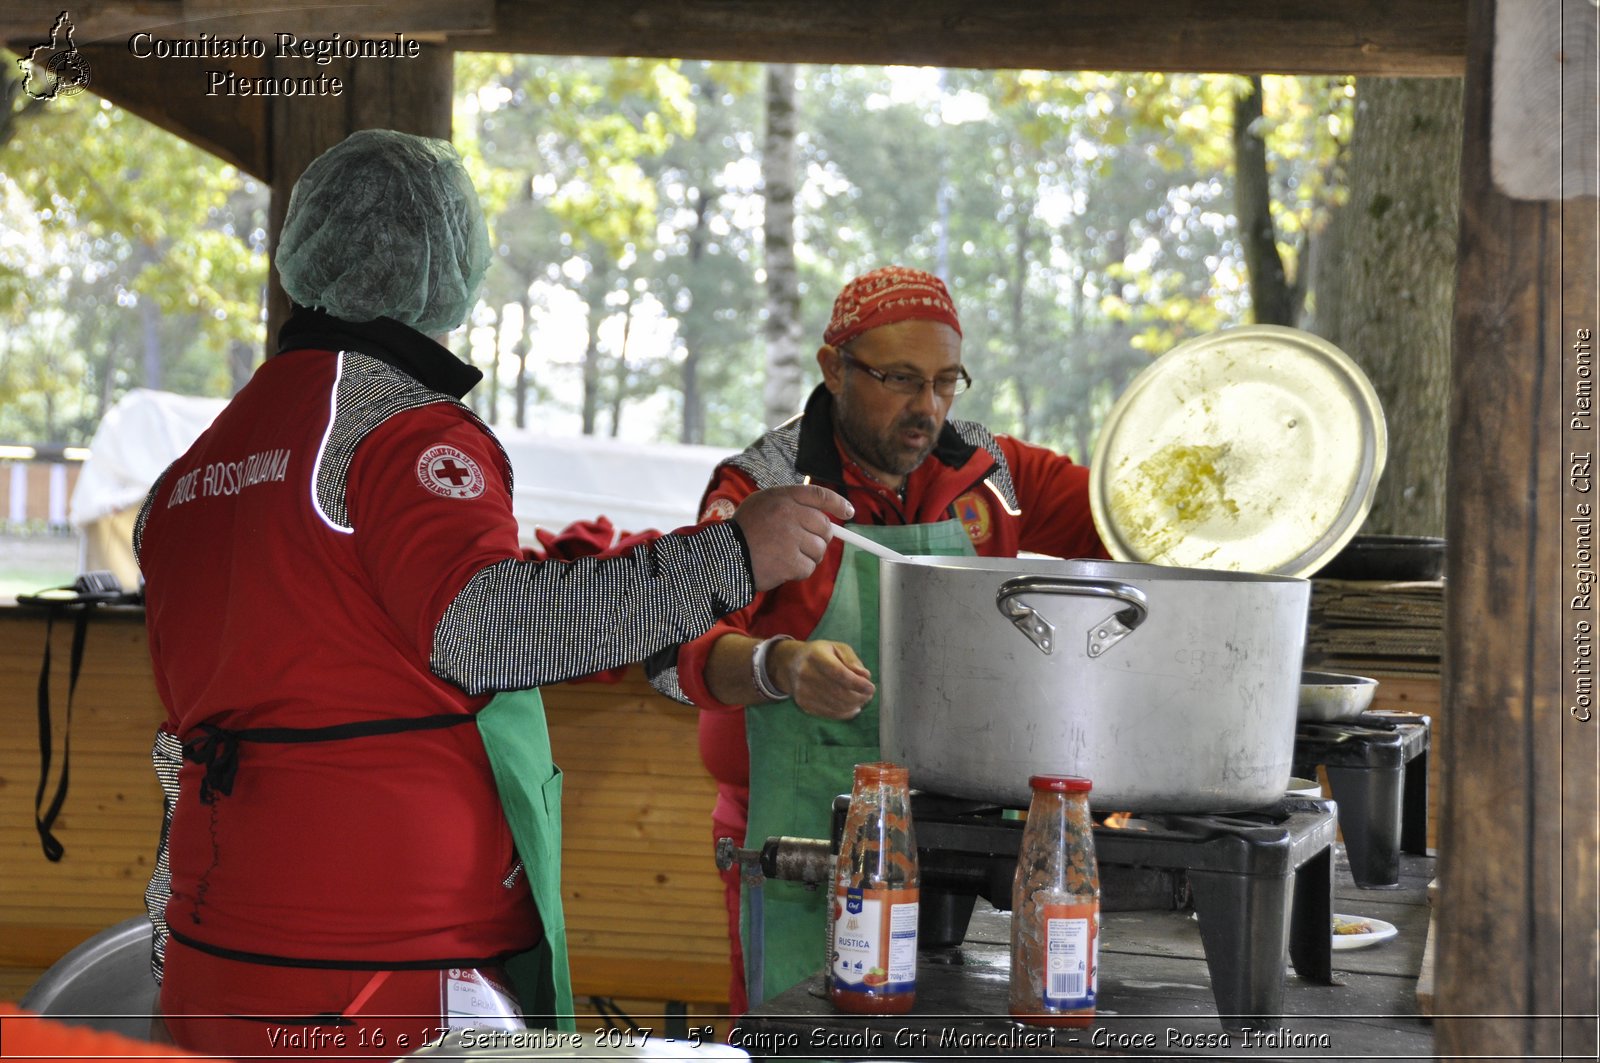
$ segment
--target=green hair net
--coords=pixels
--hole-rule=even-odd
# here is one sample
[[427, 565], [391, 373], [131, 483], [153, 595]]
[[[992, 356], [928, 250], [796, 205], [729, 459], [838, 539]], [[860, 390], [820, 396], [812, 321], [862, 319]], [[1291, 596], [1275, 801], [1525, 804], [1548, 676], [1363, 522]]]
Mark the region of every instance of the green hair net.
[[317, 157], [294, 185], [279, 240], [276, 261], [283, 288], [298, 305], [320, 309], [340, 319], [359, 323], [387, 316], [432, 336], [452, 331], [465, 320], [491, 258], [487, 230], [478, 198], [457, 152], [449, 142], [387, 130], [360, 130]]

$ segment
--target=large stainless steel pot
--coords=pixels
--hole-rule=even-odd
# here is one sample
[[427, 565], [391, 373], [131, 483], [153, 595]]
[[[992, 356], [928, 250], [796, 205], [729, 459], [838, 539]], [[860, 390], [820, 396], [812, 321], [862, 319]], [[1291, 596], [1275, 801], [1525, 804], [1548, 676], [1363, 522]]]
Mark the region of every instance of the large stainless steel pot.
[[1066, 773], [1093, 780], [1092, 804], [1105, 811], [1225, 811], [1263, 806], [1282, 796], [1290, 777], [1310, 584], [1299, 578], [1086, 560], [915, 557], [881, 563], [880, 734], [884, 757], [909, 766], [913, 788], [1026, 807], [1031, 774]]

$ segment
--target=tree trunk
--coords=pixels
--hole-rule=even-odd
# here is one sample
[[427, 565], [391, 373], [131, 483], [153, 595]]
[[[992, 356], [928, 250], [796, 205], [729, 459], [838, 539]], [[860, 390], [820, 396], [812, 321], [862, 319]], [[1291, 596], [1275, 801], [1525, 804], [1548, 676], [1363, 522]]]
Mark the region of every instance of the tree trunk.
[[144, 386], [154, 390], [162, 390], [164, 385], [160, 330], [160, 311], [153, 298], [146, 292], [138, 301], [141, 323], [142, 359]]
[[767, 305], [765, 328], [767, 368], [764, 396], [765, 419], [768, 426], [780, 423], [799, 411], [802, 387], [799, 280], [794, 251], [796, 172], [796, 77], [794, 65], [768, 64], [766, 89], [767, 125], [762, 161], [765, 201], [764, 234]]
[[[1026, 325], [1026, 289], [1029, 270], [1029, 220], [1033, 213], [1034, 203], [1025, 199], [1015, 214], [1014, 250], [1010, 300], [1010, 321], [1016, 367], [1020, 368], [1033, 362]], [[1013, 375], [1013, 387], [1019, 410], [1023, 437], [1028, 438], [1033, 434], [1031, 390], [1021, 371]]]
[[228, 364], [230, 382], [229, 395], [236, 395], [250, 380], [258, 351], [255, 346], [242, 340], [235, 339], [229, 343]]
[[1295, 295], [1288, 281], [1277, 245], [1277, 235], [1270, 211], [1271, 193], [1267, 167], [1265, 142], [1261, 127], [1263, 119], [1261, 79], [1255, 75], [1249, 79], [1250, 89], [1235, 96], [1232, 131], [1235, 156], [1235, 207], [1239, 234], [1248, 273], [1254, 320], [1262, 324], [1294, 325], [1296, 312]]
[[[96, 372], [98, 376], [98, 390], [93, 424], [98, 425], [117, 398], [115, 380], [120, 344], [112, 341], [94, 345], [100, 347], [103, 353], [96, 361]], [[4, 370], [4, 360], [0, 357], [0, 371]]]
[[609, 436], [614, 439], [619, 437], [621, 420], [624, 404], [628, 394], [628, 351], [633, 319], [634, 301], [630, 292], [629, 300], [622, 309], [624, 315], [622, 333], [617, 357], [613, 388], [609, 410], [610, 414]]
[[1332, 239], [1342, 246], [1341, 262], [1325, 264], [1339, 270], [1328, 306], [1319, 285], [1317, 319], [1320, 333], [1347, 352], [1370, 375], [1384, 408], [1388, 433], [1388, 460], [1364, 531], [1371, 533], [1444, 535], [1450, 363], [1458, 227], [1463, 84], [1457, 79], [1360, 79], [1349, 163], [1349, 196]]
[[610, 291], [612, 275], [609, 261], [602, 261], [603, 251], [596, 249], [590, 275], [586, 285], [589, 324], [587, 342], [581, 369], [582, 388], [581, 395], [581, 435], [594, 436], [602, 403], [603, 365], [604, 354], [599, 335], [600, 328], [608, 313], [606, 298]]
[[598, 331], [606, 313], [603, 302], [599, 305], [590, 304], [588, 338], [581, 369], [582, 386], [581, 399], [581, 435], [594, 436], [600, 404], [601, 354]]
[[519, 335], [513, 349], [517, 368], [513, 388], [514, 414], [514, 424], [517, 429], [527, 428], [528, 383], [528, 361], [531, 350], [532, 320], [532, 300], [529, 286], [523, 286], [520, 296], [521, 318]]
[[1343, 205], [1331, 210], [1326, 223], [1319, 231], [1304, 260], [1306, 274], [1305, 285], [1310, 297], [1303, 309], [1300, 327], [1337, 343], [1334, 334], [1343, 312], [1347, 274], [1347, 240], [1351, 214]]
[[493, 342], [490, 363], [486, 372], [487, 378], [483, 391], [485, 404], [484, 419], [491, 427], [498, 424], [498, 414], [500, 385], [499, 378], [499, 367], [501, 359], [501, 343], [503, 335], [505, 315], [501, 306], [491, 306]]
[[[697, 322], [700, 314], [685, 314], [680, 321], [685, 350], [682, 372], [683, 410], [680, 443], [700, 444], [705, 442], [705, 409], [699, 374], [700, 363], [703, 352]], [[689, 197], [694, 203], [695, 221], [686, 241], [691, 275], [696, 271], [704, 255], [708, 236], [711, 196], [704, 187], [690, 190]], [[689, 287], [690, 299], [695, 298], [692, 282]]]

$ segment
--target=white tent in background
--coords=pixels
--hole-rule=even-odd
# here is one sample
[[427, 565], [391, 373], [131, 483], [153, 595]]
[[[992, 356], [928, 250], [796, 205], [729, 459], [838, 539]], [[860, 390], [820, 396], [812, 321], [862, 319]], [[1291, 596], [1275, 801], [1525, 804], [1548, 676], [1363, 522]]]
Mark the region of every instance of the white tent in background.
[[139, 572], [133, 557], [131, 539], [138, 510], [156, 479], [203, 432], [226, 404], [226, 400], [186, 396], [146, 389], [133, 389], [107, 411], [97, 429], [71, 497], [69, 519], [81, 534], [80, 571], [107, 570], [113, 572], [126, 589], [139, 587]]
[[[512, 462], [515, 486], [513, 504], [522, 543], [534, 545], [536, 528], [558, 531], [577, 521], [607, 517], [619, 533], [656, 529], [665, 531], [696, 522], [698, 502], [715, 464], [732, 451], [720, 448], [674, 444], [645, 444], [590, 437], [556, 438], [525, 430], [496, 430]], [[81, 570], [112, 570], [126, 588], [138, 587], [139, 575], [132, 555], [131, 536], [138, 509], [156, 478], [207, 428], [227, 402], [135, 388], [108, 411], [94, 437], [71, 500], [70, 521], [82, 534]]]
[[698, 521], [698, 504], [716, 464], [735, 451], [726, 448], [668, 443], [637, 443], [597, 437], [553, 437], [526, 430], [495, 430], [512, 461], [514, 480], [513, 506], [523, 543], [533, 543], [535, 527], [559, 530], [574, 522], [606, 516], [619, 533], [653, 529], [669, 531]]

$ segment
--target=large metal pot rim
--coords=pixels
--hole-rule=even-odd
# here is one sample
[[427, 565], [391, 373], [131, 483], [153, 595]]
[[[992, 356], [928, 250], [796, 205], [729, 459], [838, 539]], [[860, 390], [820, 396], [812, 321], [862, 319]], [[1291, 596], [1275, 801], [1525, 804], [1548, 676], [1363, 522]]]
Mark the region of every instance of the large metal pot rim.
[[1308, 581], [1300, 577], [1156, 565], [1148, 563], [1111, 561], [1095, 559], [1061, 559], [1046, 557], [995, 557], [910, 555], [899, 561], [883, 560], [881, 564], [936, 569], [989, 571], [1007, 575], [1031, 573], [1057, 575], [1069, 573], [1106, 576], [1125, 581], [1167, 581], [1276, 584], [1302, 584]]

